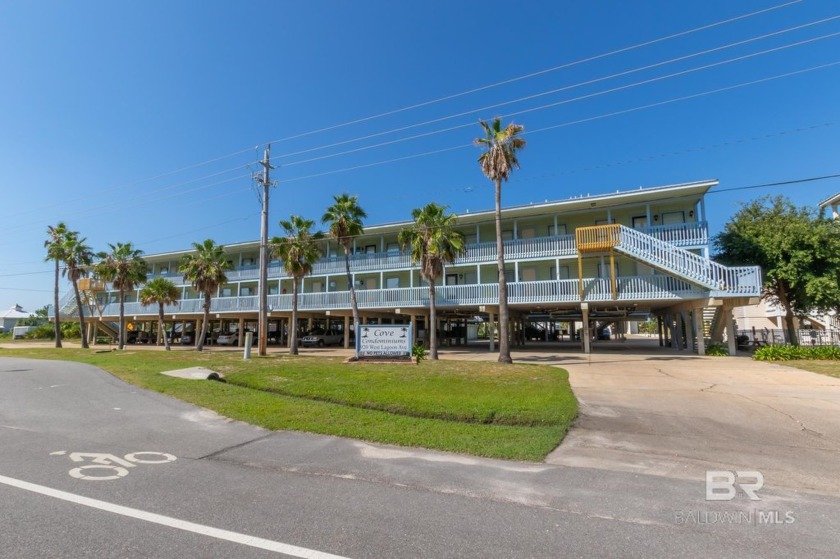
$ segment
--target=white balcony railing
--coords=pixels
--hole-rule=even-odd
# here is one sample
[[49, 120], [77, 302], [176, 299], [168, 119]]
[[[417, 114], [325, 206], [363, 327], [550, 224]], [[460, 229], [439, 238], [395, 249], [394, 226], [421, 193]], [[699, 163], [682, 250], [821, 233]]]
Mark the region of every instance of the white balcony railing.
[[[505, 258], [510, 261], [525, 259], [576, 255], [575, 235], [567, 235], [511, 240], [505, 241]], [[635, 230], [677, 247], [699, 247], [708, 245], [708, 228], [705, 222], [646, 227]], [[396, 252], [376, 252], [350, 255], [351, 273], [373, 272], [413, 268], [409, 254]], [[497, 261], [496, 241], [468, 244], [465, 254], [457, 259], [455, 265], [470, 264], [491, 264]], [[313, 275], [341, 275], [346, 272], [344, 255], [321, 258], [313, 267]], [[259, 276], [258, 266], [250, 265], [237, 268], [226, 273], [229, 281], [257, 280]], [[268, 267], [268, 277], [274, 279], [287, 277], [280, 263], [274, 260]], [[154, 277], [183, 278], [180, 274], [173, 272], [162, 274], [148, 274], [150, 279]]]
[[[618, 302], [662, 300], [678, 300], [708, 296], [710, 291], [668, 275], [618, 277]], [[528, 282], [514, 282], [509, 284], [509, 303], [515, 305], [535, 305], [573, 303], [580, 303], [579, 281], [575, 279]], [[392, 310], [396, 308], [409, 309], [423, 309], [429, 306], [429, 287], [357, 290], [357, 298], [360, 309]], [[442, 308], [466, 307], [476, 309], [478, 305], [498, 305], [498, 284], [437, 286], [436, 291], [436, 304]], [[299, 295], [298, 308], [303, 311], [351, 310], [349, 291], [305, 293]], [[258, 311], [258, 296], [212, 298], [210, 312], [232, 314]], [[613, 302], [609, 279], [593, 278], [583, 280], [584, 300], [588, 302]], [[190, 299], [165, 307], [167, 317], [174, 315], [195, 315], [203, 312], [203, 299]], [[292, 294], [268, 296], [269, 311], [290, 312], [292, 304]], [[155, 317], [157, 313], [157, 305], [145, 307], [135, 301], [125, 305], [125, 315]], [[111, 303], [103, 307], [103, 316], [118, 316], [119, 303]], [[760, 276], [756, 275], [752, 278], [760, 280]]]

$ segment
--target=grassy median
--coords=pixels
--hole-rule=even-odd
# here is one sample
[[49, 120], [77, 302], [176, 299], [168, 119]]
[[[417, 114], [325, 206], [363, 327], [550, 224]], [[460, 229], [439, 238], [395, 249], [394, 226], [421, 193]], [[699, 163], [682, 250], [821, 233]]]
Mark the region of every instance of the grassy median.
[[[275, 430], [287, 429], [498, 458], [539, 461], [559, 444], [577, 413], [577, 402], [569, 386], [566, 370], [540, 365], [501, 366], [492, 362], [426, 361], [417, 366], [386, 364], [345, 364], [339, 359], [280, 355], [243, 361], [236, 353], [135, 351], [97, 353], [85, 349], [0, 349], [0, 356], [72, 360], [99, 366], [126, 381], [216, 411], [221, 415]], [[222, 373], [229, 382], [189, 381], [158, 374], [162, 371], [201, 365]]]

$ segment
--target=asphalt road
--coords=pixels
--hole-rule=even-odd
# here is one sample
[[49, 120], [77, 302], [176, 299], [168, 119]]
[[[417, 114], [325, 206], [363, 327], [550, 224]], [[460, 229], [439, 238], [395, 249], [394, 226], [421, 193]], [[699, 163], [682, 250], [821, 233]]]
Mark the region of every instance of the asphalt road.
[[706, 501], [704, 479], [680, 479], [595, 468], [489, 460], [289, 432], [271, 432], [227, 420], [199, 408], [125, 384], [97, 368], [79, 364], [0, 358], [0, 557], [330, 557], [622, 557], [836, 557], [840, 548], [840, 498], [764, 485], [756, 502], [739, 493], [732, 501]]

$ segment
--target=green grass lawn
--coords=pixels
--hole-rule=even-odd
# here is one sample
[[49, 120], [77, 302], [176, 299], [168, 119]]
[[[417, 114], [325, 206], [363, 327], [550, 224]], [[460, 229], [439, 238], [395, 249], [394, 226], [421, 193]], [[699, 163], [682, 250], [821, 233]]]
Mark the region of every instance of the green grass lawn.
[[793, 360], [780, 363], [789, 366], [794, 367], [813, 372], [835, 377], [840, 379], [840, 361], [824, 360]]
[[[237, 353], [133, 351], [97, 353], [89, 350], [40, 348], [36, 349], [0, 349], [0, 356], [72, 360], [99, 366], [126, 381], [215, 411], [225, 416], [275, 430], [288, 429], [498, 458], [540, 461], [560, 443], [577, 413], [577, 402], [569, 386], [566, 370], [540, 365], [501, 366], [493, 362], [425, 361], [419, 365], [369, 364], [345, 364], [339, 359], [281, 355], [244, 361]], [[223, 373], [228, 383], [183, 380], [158, 374], [162, 371], [201, 365]]]

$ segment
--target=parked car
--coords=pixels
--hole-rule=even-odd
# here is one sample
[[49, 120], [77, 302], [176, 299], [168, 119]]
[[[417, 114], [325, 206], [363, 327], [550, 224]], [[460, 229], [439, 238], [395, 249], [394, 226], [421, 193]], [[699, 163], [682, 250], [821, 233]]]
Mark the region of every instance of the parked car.
[[147, 332], [143, 331], [138, 331], [127, 331], [126, 336], [126, 344], [149, 343], [154, 343], [155, 339]]
[[226, 332], [219, 335], [216, 341], [217, 345], [238, 345], [239, 336], [238, 332]]
[[314, 346], [323, 347], [329, 345], [340, 345], [343, 341], [343, 333], [332, 330], [322, 331], [324, 330], [314, 330], [304, 336], [301, 341], [304, 346]]
[[[220, 334], [216, 340], [216, 344], [221, 345], [229, 345], [234, 346], [239, 345], [239, 332], [229, 332]], [[258, 340], [256, 331], [253, 335], [252, 346], [256, 344]], [[251, 330], [246, 329], [245, 332], [249, 332]]]

